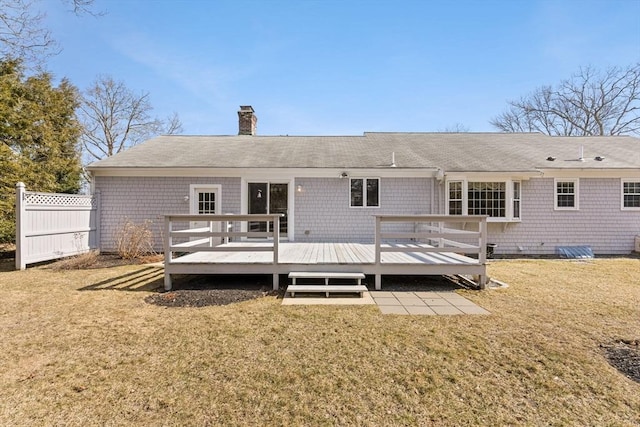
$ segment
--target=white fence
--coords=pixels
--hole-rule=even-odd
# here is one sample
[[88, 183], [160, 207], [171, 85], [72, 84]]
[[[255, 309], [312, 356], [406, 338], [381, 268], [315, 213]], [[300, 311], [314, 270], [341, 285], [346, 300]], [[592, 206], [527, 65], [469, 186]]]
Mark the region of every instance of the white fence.
[[99, 244], [100, 217], [99, 213], [100, 203], [99, 192], [95, 195], [83, 195], [40, 193], [26, 191], [24, 183], [17, 183], [16, 191], [16, 269], [24, 270], [28, 264], [75, 255], [97, 248]]

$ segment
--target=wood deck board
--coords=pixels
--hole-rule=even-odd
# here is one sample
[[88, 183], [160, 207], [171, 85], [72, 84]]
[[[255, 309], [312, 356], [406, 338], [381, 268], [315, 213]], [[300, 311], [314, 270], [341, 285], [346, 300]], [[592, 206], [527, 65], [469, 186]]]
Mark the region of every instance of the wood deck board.
[[[329, 265], [338, 264], [374, 264], [375, 253], [373, 244], [345, 243], [305, 243], [283, 242], [280, 246], [279, 264], [293, 264], [310, 265], [325, 264]], [[404, 252], [382, 252], [381, 257], [382, 264], [433, 265], [478, 265], [477, 259], [470, 258], [453, 252], [439, 253]], [[201, 252], [191, 253], [174, 259], [171, 263], [192, 263], [196, 264], [205, 263], [238, 264], [266, 264], [273, 263], [273, 254], [269, 252]], [[220, 246], [237, 247], [243, 245], [250, 247], [264, 247], [270, 243], [241, 243], [235, 242]], [[421, 247], [420, 243], [415, 245], [416, 249]]]

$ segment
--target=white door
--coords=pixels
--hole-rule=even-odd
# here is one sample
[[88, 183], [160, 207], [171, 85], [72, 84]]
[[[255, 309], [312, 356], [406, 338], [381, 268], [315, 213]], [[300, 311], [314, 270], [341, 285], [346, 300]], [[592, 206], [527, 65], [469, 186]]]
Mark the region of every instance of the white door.
[[[194, 215], [211, 214], [220, 215], [220, 198], [221, 190], [220, 186], [199, 186], [191, 185], [191, 198], [190, 214]], [[221, 231], [220, 222], [196, 221], [190, 223], [190, 229], [202, 229], [202, 231], [208, 230], [217, 232]], [[216, 245], [221, 243], [222, 238], [212, 238], [208, 240], [210, 245]]]

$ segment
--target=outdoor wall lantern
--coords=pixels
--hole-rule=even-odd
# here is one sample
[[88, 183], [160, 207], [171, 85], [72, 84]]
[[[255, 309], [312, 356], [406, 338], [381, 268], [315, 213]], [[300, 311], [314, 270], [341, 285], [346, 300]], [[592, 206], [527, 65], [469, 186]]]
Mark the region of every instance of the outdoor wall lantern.
[[342, 179], [346, 178], [348, 177], [348, 173], [345, 171], [346, 172], [342, 172], [339, 177]]
[[303, 189], [302, 185], [297, 185], [296, 188], [296, 192], [300, 193], [304, 190]]

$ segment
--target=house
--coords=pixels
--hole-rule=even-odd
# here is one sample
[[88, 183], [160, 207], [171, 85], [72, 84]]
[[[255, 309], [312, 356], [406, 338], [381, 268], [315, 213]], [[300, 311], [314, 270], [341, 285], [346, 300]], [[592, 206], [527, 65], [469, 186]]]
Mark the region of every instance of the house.
[[634, 250], [635, 239], [640, 233], [640, 139], [628, 136], [588, 137], [553, 137], [535, 133], [438, 133], [366, 132], [360, 136], [261, 136], [256, 134], [257, 117], [251, 106], [241, 106], [239, 113], [239, 136], [160, 136], [87, 167], [93, 177], [93, 189], [101, 194], [101, 250], [108, 251], [115, 249], [114, 235], [125, 217], [137, 223], [152, 220], [158, 249], [162, 248], [162, 222], [165, 214], [283, 214], [280, 237], [290, 242], [373, 242], [375, 215], [488, 215], [488, 242], [496, 244], [496, 255], [553, 255], [560, 246], [590, 246], [596, 254], [628, 254]]

